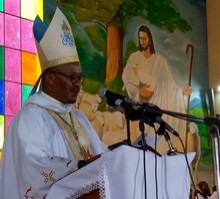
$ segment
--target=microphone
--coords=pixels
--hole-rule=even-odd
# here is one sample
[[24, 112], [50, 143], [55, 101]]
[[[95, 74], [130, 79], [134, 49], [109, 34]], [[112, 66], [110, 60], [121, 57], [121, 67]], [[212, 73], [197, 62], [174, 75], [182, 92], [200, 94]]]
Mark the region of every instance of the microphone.
[[129, 107], [127, 106], [131, 106], [132, 102], [133, 103], [131, 99], [127, 97], [123, 96], [119, 94], [114, 93], [110, 91], [105, 88], [102, 88], [100, 89], [98, 94], [100, 98], [104, 99], [105, 98], [108, 105], [115, 107], [116, 106], [120, 106], [125, 109]]
[[126, 118], [134, 121], [135, 120], [139, 120], [142, 116], [142, 106], [139, 104], [133, 101], [131, 98], [123, 96], [119, 94], [114, 93], [110, 91], [105, 88], [101, 88], [98, 93], [99, 97], [103, 99], [106, 99], [107, 104], [113, 107], [122, 107]]
[[[143, 104], [144, 108], [144, 112], [145, 120], [147, 123], [153, 123], [151, 122], [155, 123], [153, 122], [159, 123], [161, 127], [163, 126], [166, 130], [178, 137], [179, 137], [179, 134], [166, 122], [161, 118], [163, 113], [162, 113], [161, 109], [157, 106], [153, 104], [149, 103], [145, 103]], [[161, 135], [165, 132], [160, 131], [158, 132], [162, 132], [159, 134]]]
[[156, 121], [158, 123], [162, 126], [168, 131], [178, 137], [179, 137], [179, 136], [178, 132], [173, 129], [170, 125], [161, 118], [160, 117], [156, 117], [155, 119], [155, 123]]
[[149, 124], [150, 126], [154, 126], [153, 123], [157, 122], [156, 119], [158, 117], [160, 118], [162, 116], [162, 112], [159, 107], [151, 103], [144, 103], [142, 104], [144, 112], [143, 116], [144, 114], [144, 119], [145, 123]]
[[107, 104], [114, 107], [122, 107], [126, 113], [126, 117], [131, 120], [139, 120], [144, 118], [145, 123], [146, 123], [152, 126], [154, 122], [156, 122], [160, 124], [165, 126], [165, 129], [172, 133], [179, 138], [179, 134], [167, 123], [162, 119], [161, 120], [162, 112], [159, 107], [153, 104], [149, 103], [145, 103], [141, 104], [134, 102], [131, 98], [123, 96], [119, 94], [114, 93], [110, 91], [105, 88], [101, 88], [98, 93], [99, 97], [102, 99], [106, 99]]

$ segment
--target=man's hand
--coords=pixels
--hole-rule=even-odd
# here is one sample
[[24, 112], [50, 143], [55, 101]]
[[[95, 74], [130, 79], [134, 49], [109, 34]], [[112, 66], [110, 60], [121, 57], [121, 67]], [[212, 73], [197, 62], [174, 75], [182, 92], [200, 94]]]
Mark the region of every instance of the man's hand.
[[102, 154], [97, 154], [99, 155], [96, 155], [88, 159], [84, 160], [79, 160], [78, 163], [78, 169], [79, 169], [94, 161], [100, 157], [101, 155]]
[[148, 85], [146, 86], [144, 86], [140, 87], [139, 91], [139, 95], [142, 97], [147, 98], [147, 99], [151, 97], [154, 93], [150, 88], [152, 86]]
[[190, 95], [192, 92], [192, 87], [188, 85], [185, 85], [183, 89], [183, 95]]
[[88, 164], [94, 161], [100, 157], [101, 157], [101, 154], [97, 154], [99, 155], [96, 155], [86, 160], [85, 160], [87, 164]]

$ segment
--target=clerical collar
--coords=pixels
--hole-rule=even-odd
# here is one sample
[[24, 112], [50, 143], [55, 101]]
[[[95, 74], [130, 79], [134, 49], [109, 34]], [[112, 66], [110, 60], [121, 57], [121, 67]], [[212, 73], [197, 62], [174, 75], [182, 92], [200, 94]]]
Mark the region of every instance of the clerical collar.
[[40, 93], [41, 93], [43, 97], [45, 97], [51, 101], [52, 101], [58, 105], [59, 105], [63, 107], [68, 107], [73, 105], [71, 104], [64, 104], [56, 99], [52, 97], [45, 93], [46, 92], [41, 91]]

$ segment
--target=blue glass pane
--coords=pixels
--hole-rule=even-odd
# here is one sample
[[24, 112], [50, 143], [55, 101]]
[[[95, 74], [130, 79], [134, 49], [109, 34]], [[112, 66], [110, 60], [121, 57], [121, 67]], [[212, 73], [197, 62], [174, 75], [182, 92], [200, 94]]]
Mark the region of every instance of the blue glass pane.
[[5, 101], [4, 103], [5, 94], [4, 89], [5, 91], [4, 86], [4, 81], [0, 80], [0, 114], [4, 114], [4, 109]]

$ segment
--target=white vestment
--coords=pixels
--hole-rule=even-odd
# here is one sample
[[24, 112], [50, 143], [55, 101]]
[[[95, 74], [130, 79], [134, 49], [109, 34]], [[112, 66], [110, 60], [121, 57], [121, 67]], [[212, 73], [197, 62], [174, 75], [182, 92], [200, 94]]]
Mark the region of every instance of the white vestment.
[[[124, 88], [127, 92], [129, 96], [136, 101], [144, 103], [144, 102], [151, 103], [157, 106], [161, 109], [178, 112], [186, 113], [186, 108], [183, 94], [181, 88], [177, 86], [166, 62], [163, 57], [158, 54], [152, 54], [152, 57], [147, 58], [139, 51], [138, 51], [131, 54], [123, 71], [122, 78], [124, 84]], [[162, 118], [171, 126], [181, 135], [183, 139], [186, 132], [186, 125], [185, 121], [178, 120], [173, 117], [163, 114]], [[153, 91], [153, 95], [148, 99], [140, 96], [139, 92], [139, 88], [144, 85], [148, 87], [149, 90]], [[148, 132], [153, 132], [154, 130], [148, 126], [146, 130]]]
[[[202, 195], [198, 193], [196, 197], [196, 199], [201, 199], [205, 199]], [[208, 199], [211, 199], [209, 198], [211, 197], [207, 196]], [[197, 197], [198, 195], [198, 198]]]
[[85, 116], [79, 110], [74, 108], [72, 104], [64, 105], [42, 93], [36, 93], [30, 97], [20, 111], [17, 113], [9, 127], [6, 138], [4, 143], [3, 152], [1, 163], [0, 194], [0, 199], [13, 199], [32, 198], [41, 199], [45, 198], [52, 184], [64, 177], [74, 170], [76, 167], [77, 162], [59, 125], [45, 108], [61, 113], [65, 113], [71, 111], [72, 115], [79, 121], [87, 133], [92, 147], [92, 151], [94, 155], [99, 154], [107, 150], [107, 147], [103, 144]]
[[210, 199], [218, 199], [218, 192], [216, 191], [214, 191], [212, 195], [211, 194]]

